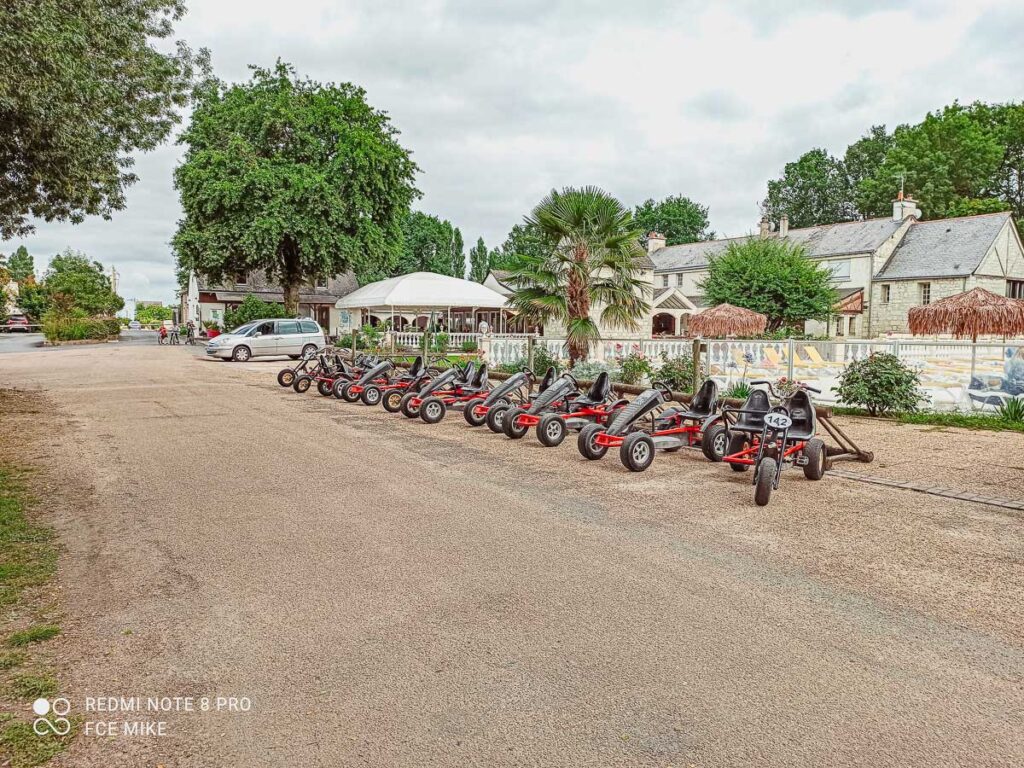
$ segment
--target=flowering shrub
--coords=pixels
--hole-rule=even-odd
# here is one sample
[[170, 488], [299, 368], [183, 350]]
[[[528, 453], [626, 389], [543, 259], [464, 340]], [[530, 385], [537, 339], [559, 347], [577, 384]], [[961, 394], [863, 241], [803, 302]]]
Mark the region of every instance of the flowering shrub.
[[645, 377], [650, 377], [653, 371], [650, 361], [639, 352], [632, 352], [626, 357], [620, 360], [621, 381], [624, 383], [634, 385], [638, 383]]

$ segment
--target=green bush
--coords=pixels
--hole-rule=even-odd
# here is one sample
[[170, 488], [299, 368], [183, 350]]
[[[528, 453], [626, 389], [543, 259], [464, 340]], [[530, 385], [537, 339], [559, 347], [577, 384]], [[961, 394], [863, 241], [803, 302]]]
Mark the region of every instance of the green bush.
[[867, 357], [849, 364], [839, 377], [839, 385], [836, 391], [839, 402], [846, 405], [864, 407], [872, 417], [893, 412], [901, 413], [918, 411], [920, 401], [927, 399], [927, 395], [921, 390], [919, 375], [896, 356], [888, 353], [873, 353]]
[[650, 377], [652, 373], [653, 369], [650, 362], [642, 353], [637, 352], [633, 352], [619, 361], [620, 367], [620, 377], [622, 382], [628, 384], [633, 385], [637, 384], [646, 377]]
[[445, 332], [437, 332], [431, 336], [431, 347], [433, 351], [441, 353], [446, 352], [448, 348], [449, 338], [449, 334]]
[[594, 381], [600, 373], [608, 371], [611, 381], [619, 381], [621, 377], [620, 371], [614, 369], [605, 364], [596, 362], [586, 361], [580, 361], [570, 369], [570, 373], [579, 381]]
[[42, 329], [45, 336], [51, 343], [63, 341], [90, 340], [103, 340], [120, 335], [121, 324], [118, 318], [106, 316], [92, 317], [85, 316], [81, 310], [75, 309], [68, 311], [52, 309], [43, 316]]
[[[549, 367], [554, 367], [557, 372], [561, 369], [561, 361], [548, 353], [546, 346], [539, 344], [534, 346], [533, 353], [533, 365], [532, 369], [540, 376], [544, 375]], [[514, 373], [519, 371], [528, 366], [528, 359], [524, 357], [514, 361], [502, 364], [498, 366], [497, 370], [506, 373]]]
[[751, 386], [744, 381], [740, 381], [734, 383], [725, 390], [722, 394], [723, 398], [728, 398], [740, 400], [745, 400], [750, 394], [752, 390]]
[[252, 294], [247, 294], [243, 300], [237, 308], [224, 310], [224, 327], [229, 330], [233, 330], [246, 323], [259, 319], [285, 318], [287, 314], [283, 305], [271, 302], [265, 302]]
[[[653, 378], [668, 385], [673, 391], [690, 392], [694, 390], [693, 373], [693, 359], [691, 355], [685, 354], [670, 358], [664, 351], [661, 355], [662, 363], [660, 368], [656, 373]], [[697, 376], [702, 381], [705, 375], [707, 375], [702, 362]]]
[[1013, 423], [1024, 424], [1024, 400], [1014, 398], [1007, 401], [998, 408], [998, 414], [999, 418], [1006, 422]]
[[476, 341], [472, 340], [467, 340], [462, 342], [461, 347], [461, 351], [465, 353], [470, 353], [478, 351], [478, 345]]

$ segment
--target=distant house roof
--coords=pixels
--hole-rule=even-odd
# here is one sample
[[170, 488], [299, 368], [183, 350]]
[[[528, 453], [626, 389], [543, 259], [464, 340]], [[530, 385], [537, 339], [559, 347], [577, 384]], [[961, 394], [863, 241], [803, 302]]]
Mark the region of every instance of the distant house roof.
[[[202, 292], [212, 292], [218, 295], [218, 301], [240, 301], [248, 294], [252, 294], [264, 301], [283, 302], [283, 290], [280, 284], [268, 280], [263, 272], [248, 272], [245, 285], [228, 280], [215, 283], [202, 276], [197, 277], [198, 290]], [[339, 274], [327, 280], [327, 287], [315, 286], [307, 284], [302, 286], [300, 294], [300, 303], [333, 303], [357, 289], [358, 285], [353, 272]]]
[[[901, 226], [901, 222], [894, 221], [890, 218], [880, 218], [863, 221], [847, 222], [790, 230], [786, 238], [787, 242], [803, 245], [812, 259], [874, 252]], [[657, 250], [650, 255], [658, 272], [706, 268], [710, 257], [720, 254], [732, 243], [742, 243], [758, 236], [747, 236], [671, 246]]]
[[874, 278], [881, 280], [893, 280], [959, 277], [971, 275], [977, 270], [1000, 232], [1012, 215], [1008, 212], [917, 222], [911, 227], [888, 261]]

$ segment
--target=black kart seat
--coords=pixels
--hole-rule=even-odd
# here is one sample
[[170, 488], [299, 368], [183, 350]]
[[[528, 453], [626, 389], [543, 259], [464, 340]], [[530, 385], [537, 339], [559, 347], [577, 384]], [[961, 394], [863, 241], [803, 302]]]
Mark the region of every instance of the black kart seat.
[[574, 401], [577, 405], [584, 406], [596, 406], [605, 402], [609, 397], [611, 390], [611, 385], [609, 373], [603, 370], [594, 381], [587, 393], [576, 398]]
[[476, 372], [476, 366], [473, 361], [469, 361], [459, 374], [456, 376], [455, 383], [461, 385], [467, 385], [472, 382]]
[[465, 394], [469, 394], [482, 391], [488, 387], [488, 376], [486, 363], [476, 371], [471, 380], [459, 386], [460, 391]]
[[801, 389], [796, 391], [789, 399], [787, 405], [792, 423], [787, 437], [797, 440], [808, 440], [816, 435], [816, 420], [815, 409], [807, 392]]
[[422, 356], [417, 356], [408, 370], [406, 375], [410, 378], [415, 378], [424, 370], [424, 362]]
[[707, 378], [689, 404], [689, 408], [680, 415], [680, 419], [695, 420], [702, 420], [712, 415], [716, 410], [718, 398], [718, 387], [715, 381]]
[[732, 425], [732, 429], [750, 433], [761, 433], [764, 427], [764, 416], [769, 410], [771, 406], [767, 391], [755, 388], [749, 395], [742, 408], [744, 412], [738, 414], [736, 422]]
[[547, 370], [543, 378], [540, 383], [538, 390], [538, 393], [542, 392], [552, 385], [556, 377], [556, 372], [554, 367], [550, 366]]

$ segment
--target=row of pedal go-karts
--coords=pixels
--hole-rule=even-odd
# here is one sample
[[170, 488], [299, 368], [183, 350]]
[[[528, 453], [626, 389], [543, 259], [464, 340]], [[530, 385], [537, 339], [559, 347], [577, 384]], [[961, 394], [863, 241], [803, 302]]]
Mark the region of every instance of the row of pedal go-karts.
[[[451, 408], [461, 410], [467, 423], [519, 440], [533, 427], [540, 443], [551, 448], [562, 443], [569, 430], [578, 431], [577, 448], [584, 458], [598, 461], [612, 448], [618, 448], [621, 462], [631, 471], [642, 472], [652, 464], [657, 450], [671, 452], [698, 445], [709, 461], [726, 463], [738, 473], [753, 467], [754, 502], [766, 506], [785, 466], [800, 466], [808, 479], [820, 480], [829, 465], [825, 443], [816, 436], [816, 411], [809, 393], [818, 391], [801, 384], [785, 398], [778, 398], [768, 381], [755, 381], [753, 390], [740, 409], [719, 403], [717, 384], [708, 378], [686, 407], [674, 403], [670, 388], [658, 382], [631, 401], [614, 396], [608, 373], [601, 373], [585, 392], [572, 375], [549, 368], [540, 381], [527, 367], [491, 387], [486, 366], [473, 364], [441, 370], [426, 366], [421, 356], [407, 369], [399, 368], [390, 360], [362, 354], [350, 363], [338, 351], [325, 348], [278, 373], [278, 384], [302, 393], [315, 386], [319, 394], [369, 406], [381, 405], [387, 410], [436, 425]], [[781, 403], [773, 406], [770, 395]]]

